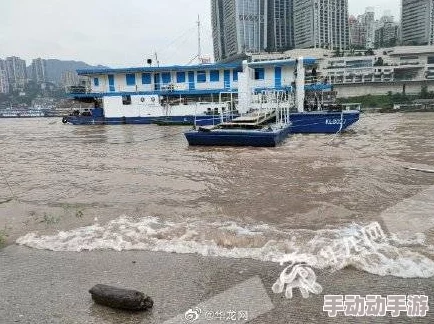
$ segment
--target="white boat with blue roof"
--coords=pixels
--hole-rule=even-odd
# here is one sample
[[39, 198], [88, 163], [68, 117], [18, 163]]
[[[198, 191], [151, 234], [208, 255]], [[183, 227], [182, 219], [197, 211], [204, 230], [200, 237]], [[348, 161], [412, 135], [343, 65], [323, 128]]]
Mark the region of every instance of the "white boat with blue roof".
[[77, 110], [63, 118], [63, 122], [78, 125], [133, 124], [194, 124], [198, 126], [215, 125], [225, 122], [259, 108], [264, 103], [254, 102], [246, 103], [246, 99], [259, 94], [264, 91], [278, 91], [290, 94], [295, 91], [297, 74], [308, 75], [299, 86], [306, 94], [301, 102], [294, 106], [289, 116], [292, 125], [291, 132], [308, 133], [334, 133], [349, 126], [358, 120], [359, 111], [342, 112], [338, 107], [325, 103], [325, 98], [330, 96], [332, 85], [319, 81], [314, 75], [316, 61], [310, 57], [299, 60], [292, 59], [252, 62], [241, 62], [217, 64], [158, 66], [113, 69], [109, 68], [77, 70], [78, 74], [90, 80], [90, 88], [70, 93], [73, 98], [92, 105], [93, 107], [83, 112]]

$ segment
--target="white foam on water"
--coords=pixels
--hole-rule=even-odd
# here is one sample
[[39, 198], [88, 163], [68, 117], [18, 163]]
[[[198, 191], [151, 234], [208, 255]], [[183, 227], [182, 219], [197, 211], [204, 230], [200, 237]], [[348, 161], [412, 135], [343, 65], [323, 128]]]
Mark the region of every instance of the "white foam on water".
[[423, 233], [399, 232], [401, 233], [392, 233], [390, 236], [390, 240], [394, 242], [398, 245], [407, 246], [414, 245], [416, 246], [421, 245], [425, 245], [426, 235]]
[[424, 245], [424, 238], [421, 234], [409, 238], [385, 235], [378, 223], [364, 225], [354, 224], [341, 228], [317, 230], [282, 230], [266, 224], [250, 226], [243, 226], [234, 222], [217, 222], [211, 223], [200, 220], [184, 222], [171, 222], [152, 217], [133, 219], [123, 216], [104, 225], [97, 224], [68, 231], [62, 231], [55, 235], [41, 235], [30, 233], [18, 239], [17, 244], [24, 245], [32, 248], [56, 251], [74, 251], [113, 250], [117, 251], [132, 250], [142, 250], [181, 253], [194, 253], [206, 256], [217, 256], [233, 258], [247, 258], [282, 263], [303, 263], [317, 269], [339, 270], [349, 266], [381, 276], [390, 275], [405, 278], [428, 278], [434, 276], [434, 261], [419, 252], [422, 250], [431, 255], [429, 248]]

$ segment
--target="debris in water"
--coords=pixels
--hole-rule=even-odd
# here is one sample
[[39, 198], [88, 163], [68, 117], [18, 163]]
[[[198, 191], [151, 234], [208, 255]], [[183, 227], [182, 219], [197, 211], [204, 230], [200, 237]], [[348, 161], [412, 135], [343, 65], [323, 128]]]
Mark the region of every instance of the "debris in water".
[[[277, 294], [282, 293], [286, 285], [285, 297], [292, 300], [293, 294], [293, 288], [299, 288], [303, 298], [308, 298], [310, 293], [316, 294], [320, 294], [322, 291], [322, 286], [316, 282], [316, 277], [315, 273], [311, 268], [304, 264], [298, 264], [294, 266], [292, 264], [284, 269], [280, 276], [276, 282], [272, 287], [272, 291]], [[292, 268], [291, 272], [288, 274], [287, 272]]]

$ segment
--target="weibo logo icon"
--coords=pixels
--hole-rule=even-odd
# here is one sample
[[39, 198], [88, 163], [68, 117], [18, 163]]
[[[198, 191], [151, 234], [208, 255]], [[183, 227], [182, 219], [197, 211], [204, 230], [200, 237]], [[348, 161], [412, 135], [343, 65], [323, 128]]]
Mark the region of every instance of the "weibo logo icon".
[[192, 323], [198, 320], [202, 311], [200, 308], [196, 307], [195, 309], [189, 309], [184, 315], [185, 320], [186, 320], [191, 323]]

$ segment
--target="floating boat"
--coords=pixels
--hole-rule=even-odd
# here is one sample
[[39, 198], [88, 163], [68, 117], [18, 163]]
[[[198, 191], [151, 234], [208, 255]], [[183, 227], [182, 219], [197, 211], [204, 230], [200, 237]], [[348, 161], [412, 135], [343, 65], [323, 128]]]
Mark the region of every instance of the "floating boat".
[[251, 116], [239, 117], [230, 122], [211, 127], [200, 127], [196, 130], [192, 130], [185, 133], [186, 138], [190, 146], [242, 146], [265, 147], [275, 147], [285, 140], [290, 133], [290, 126], [284, 123], [272, 124], [263, 124], [256, 121], [252, 121]]
[[310, 85], [306, 86], [306, 79], [303, 77], [306, 75], [305, 66], [301, 57], [298, 61], [296, 73], [298, 77], [296, 81], [296, 111], [289, 114], [289, 119], [291, 126], [291, 133], [295, 134], [300, 133], [304, 134], [319, 133], [325, 134], [330, 133], [338, 133], [344, 131], [359, 120], [360, 110], [346, 110], [341, 106], [335, 104], [337, 92], [333, 91], [318, 91], [311, 89]]
[[[248, 101], [253, 97], [260, 96], [263, 91], [276, 91], [290, 94], [296, 91], [301, 94], [288, 114], [288, 118], [292, 133], [336, 133], [344, 130], [358, 121], [360, 112], [356, 110], [345, 110], [331, 103], [332, 86], [319, 80], [313, 73], [316, 59], [306, 58], [297, 60], [291, 59], [267, 61], [220, 64], [205, 64], [189, 66], [173, 66], [109, 69], [77, 70], [79, 75], [88, 79], [89, 85], [80, 90], [76, 86], [70, 96], [93, 107], [73, 111], [70, 115], [63, 118], [62, 122], [76, 125], [129, 124], [191, 125], [202, 126], [216, 125], [246, 114], [250, 111], [259, 109], [264, 103], [257, 100]], [[304, 76], [296, 83], [297, 76]]]
[[63, 122], [78, 125], [111, 124], [149, 124], [163, 120], [165, 125], [191, 124], [204, 125], [214, 125], [221, 122], [222, 117], [239, 115], [235, 104], [237, 92], [238, 73], [240, 69], [240, 63], [230, 64], [208, 64], [188, 66], [167, 66], [118, 69], [104, 69], [78, 70], [77, 74], [88, 79], [87, 85], [80, 88], [74, 87], [69, 95], [74, 99], [92, 106], [86, 110], [75, 110], [70, 115], [63, 118]]
[[325, 92], [314, 88], [310, 85], [306, 86], [305, 73], [305, 63], [303, 57], [293, 61], [294, 68], [293, 72], [295, 79], [291, 88], [278, 90], [262, 88], [258, 94], [258, 89], [250, 88], [248, 80], [245, 76], [251, 75], [256, 64], [243, 63], [243, 73], [244, 77], [240, 77], [239, 106], [240, 111], [250, 110], [250, 113], [212, 127], [199, 127], [184, 133], [189, 145], [220, 146], [276, 146], [292, 133], [336, 133], [341, 132], [359, 120], [359, 111], [344, 111], [341, 107], [331, 104], [332, 94], [326, 93], [328, 101], [324, 100]]
[[359, 119], [360, 111], [347, 111], [343, 110], [341, 111], [319, 111], [303, 112], [291, 113], [289, 117], [291, 124], [291, 133], [296, 134], [333, 134], [345, 131], [349, 127], [357, 122]]
[[275, 147], [285, 140], [291, 132], [291, 126], [289, 120], [289, 111], [293, 104], [293, 98], [283, 91], [268, 91], [264, 90], [259, 94], [249, 98], [259, 100], [250, 103], [248, 107], [254, 107], [246, 114], [215, 126], [207, 127], [198, 127], [185, 133], [186, 138], [190, 146], [242, 146], [265, 147]]
[[[249, 73], [245, 74], [242, 62], [219, 64], [204, 64], [188, 66], [170, 66], [115, 69], [89, 69], [76, 71], [80, 76], [87, 79], [87, 83], [81, 87], [72, 87], [70, 97], [90, 107], [84, 109], [76, 109], [63, 118], [62, 122], [77, 125], [114, 124], [152, 124], [155, 120], [164, 119], [166, 124], [193, 123], [200, 126], [217, 124], [245, 113], [237, 103], [244, 90], [240, 87], [241, 79], [258, 93], [265, 89], [272, 89], [278, 91], [289, 91], [293, 88], [295, 60], [275, 60], [277, 61], [255, 62], [249, 63]], [[313, 90], [321, 91], [331, 87], [326, 84], [316, 83], [308, 86]], [[305, 59], [304, 62], [309, 68], [315, 64], [315, 59]]]
[[255, 130], [229, 129], [219, 128], [207, 131], [202, 128], [196, 131], [185, 132], [186, 139], [187, 139], [190, 146], [241, 146], [264, 147], [275, 147], [286, 139], [290, 133], [290, 127], [283, 127], [279, 129], [274, 129], [271, 127], [267, 127], [267, 128]]

